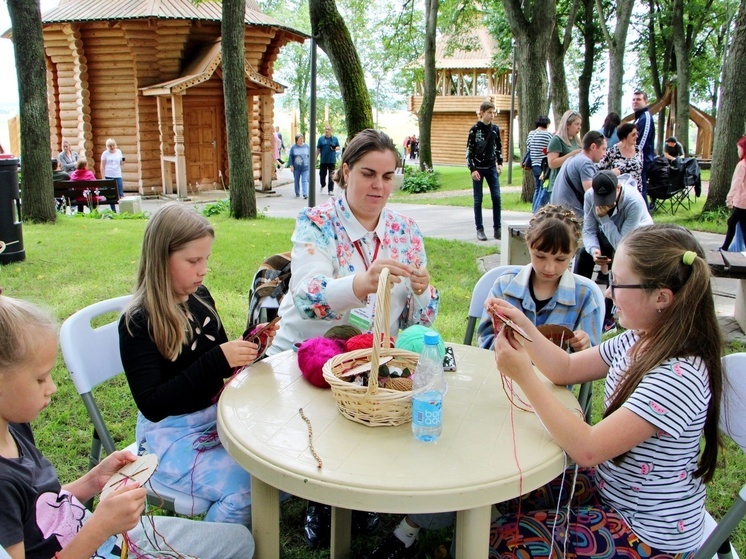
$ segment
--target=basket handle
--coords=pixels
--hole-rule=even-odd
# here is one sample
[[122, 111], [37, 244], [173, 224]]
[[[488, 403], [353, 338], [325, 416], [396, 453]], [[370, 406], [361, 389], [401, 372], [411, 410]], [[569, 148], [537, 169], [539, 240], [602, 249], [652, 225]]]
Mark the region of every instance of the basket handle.
[[378, 374], [381, 349], [389, 350], [391, 346], [390, 341], [390, 323], [389, 319], [390, 311], [390, 300], [391, 282], [389, 281], [390, 271], [387, 267], [384, 267], [379, 276], [374, 313], [373, 341], [371, 363], [371, 371], [369, 375], [368, 384], [366, 395], [368, 396], [375, 395], [378, 390]]

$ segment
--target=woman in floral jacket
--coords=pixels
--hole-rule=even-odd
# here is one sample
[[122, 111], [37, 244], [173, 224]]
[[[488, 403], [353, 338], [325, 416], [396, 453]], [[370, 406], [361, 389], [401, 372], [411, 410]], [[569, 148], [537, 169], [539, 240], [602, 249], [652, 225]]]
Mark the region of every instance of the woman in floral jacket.
[[387, 208], [386, 204], [392, 188], [394, 174], [399, 164], [399, 155], [388, 135], [371, 130], [365, 130], [356, 135], [345, 149], [337, 179], [343, 193], [318, 206], [301, 210], [292, 239], [292, 277], [288, 296], [283, 298], [279, 312], [281, 319], [278, 333], [268, 353], [277, 353], [291, 348], [295, 342], [323, 335], [331, 326], [352, 323], [364, 331], [372, 329], [375, 294], [381, 269], [389, 268], [392, 282], [390, 318], [392, 335], [412, 324], [431, 325], [437, 314], [439, 302], [438, 291], [431, 285], [422, 235], [414, 221]]

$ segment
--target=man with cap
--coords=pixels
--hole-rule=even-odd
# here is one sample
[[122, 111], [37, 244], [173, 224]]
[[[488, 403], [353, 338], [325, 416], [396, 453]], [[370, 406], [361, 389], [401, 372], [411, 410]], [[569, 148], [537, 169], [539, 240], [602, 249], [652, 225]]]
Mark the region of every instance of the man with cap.
[[671, 136], [666, 140], [664, 148], [664, 156], [670, 161], [674, 161], [680, 157], [684, 157], [684, 152], [682, 144], [679, 142], [675, 136]]
[[[598, 173], [592, 180], [592, 187], [584, 194], [583, 249], [578, 253], [574, 273], [590, 278], [595, 264], [599, 264], [601, 268], [597, 282], [608, 283], [608, 267], [621, 241], [628, 233], [641, 226], [654, 224], [639, 190], [638, 192], [635, 179], [627, 180], [630, 175], [621, 175], [621, 183], [613, 171], [605, 170]], [[611, 314], [611, 302], [607, 300], [607, 314], [604, 324], [604, 332], [614, 326]]]

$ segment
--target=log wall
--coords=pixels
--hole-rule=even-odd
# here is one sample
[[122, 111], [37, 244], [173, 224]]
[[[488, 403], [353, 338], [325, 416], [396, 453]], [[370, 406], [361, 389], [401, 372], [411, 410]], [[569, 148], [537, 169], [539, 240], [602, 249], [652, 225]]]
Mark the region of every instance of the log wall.
[[[220, 23], [185, 20], [151, 20], [112, 21], [46, 25], [43, 30], [48, 64], [48, 89], [51, 132], [50, 145], [53, 155], [59, 153], [63, 139], [68, 139], [72, 146], [88, 158], [90, 168], [99, 176], [100, 157], [107, 138], [114, 138], [126, 159], [123, 168], [125, 190], [147, 193], [160, 189], [162, 184], [161, 154], [174, 155], [174, 136], [170, 98], [166, 95], [161, 103], [160, 126], [157, 97], [141, 95], [140, 88], [177, 78], [202, 45], [221, 37]], [[272, 132], [274, 113], [273, 93], [254, 84], [247, 84], [253, 171], [258, 186], [268, 160], [272, 160]], [[248, 27], [244, 39], [247, 62], [260, 74], [272, 78], [274, 63], [282, 46], [297, 37], [275, 29]], [[208, 104], [219, 108], [217, 166], [227, 178], [228, 164], [221, 71], [217, 71], [210, 79], [184, 92], [184, 108]]]
[[[466, 166], [466, 144], [469, 131], [476, 121], [475, 115], [467, 113], [434, 113], [432, 121], [432, 136], [431, 143], [433, 164]], [[508, 114], [502, 113], [496, 116], [494, 123], [499, 126], [503, 152], [503, 160], [507, 162], [508, 122]], [[468, 176], [464, 179], [468, 181]]]

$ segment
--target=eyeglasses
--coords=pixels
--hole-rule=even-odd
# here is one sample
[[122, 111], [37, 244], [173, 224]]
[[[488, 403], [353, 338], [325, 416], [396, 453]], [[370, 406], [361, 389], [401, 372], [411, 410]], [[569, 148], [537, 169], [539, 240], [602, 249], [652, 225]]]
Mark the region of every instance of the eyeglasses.
[[611, 293], [611, 298], [614, 299], [615, 297], [615, 289], [649, 289], [650, 286], [643, 284], [614, 284], [613, 280], [613, 276], [611, 271], [609, 271], [609, 286]]

